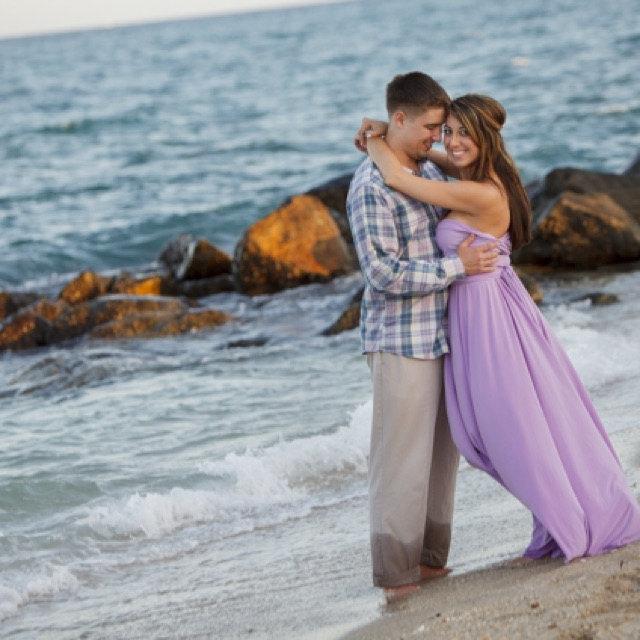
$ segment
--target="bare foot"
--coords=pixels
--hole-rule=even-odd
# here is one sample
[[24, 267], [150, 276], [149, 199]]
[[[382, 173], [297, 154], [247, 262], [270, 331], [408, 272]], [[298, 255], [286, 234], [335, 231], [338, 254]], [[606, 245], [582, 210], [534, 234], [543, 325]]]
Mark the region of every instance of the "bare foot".
[[433, 579], [447, 576], [452, 570], [448, 567], [437, 567], [426, 565], [420, 565], [420, 575], [421, 581], [425, 581]]
[[389, 587], [384, 589], [386, 600], [388, 604], [394, 603], [407, 597], [415, 593], [420, 590], [420, 586], [414, 583], [410, 583], [396, 587]]

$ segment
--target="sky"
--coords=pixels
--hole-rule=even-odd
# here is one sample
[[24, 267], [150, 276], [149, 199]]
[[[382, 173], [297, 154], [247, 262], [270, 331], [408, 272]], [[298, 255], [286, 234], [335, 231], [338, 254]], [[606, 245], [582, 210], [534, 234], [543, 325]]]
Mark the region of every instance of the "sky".
[[323, 0], [0, 0], [0, 38], [56, 32], [78, 30], [95, 27], [105, 27], [223, 13], [232, 13], [281, 7], [323, 3]]

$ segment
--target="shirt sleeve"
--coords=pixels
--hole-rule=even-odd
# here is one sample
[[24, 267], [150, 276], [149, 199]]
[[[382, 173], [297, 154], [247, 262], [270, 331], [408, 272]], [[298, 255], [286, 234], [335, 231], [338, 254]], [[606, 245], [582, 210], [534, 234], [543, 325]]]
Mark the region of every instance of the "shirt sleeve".
[[379, 186], [372, 184], [365, 184], [358, 187], [350, 197], [347, 206], [347, 210], [355, 246], [362, 271], [367, 282], [374, 290], [394, 295], [427, 294], [445, 289], [455, 280], [465, 275], [463, 263], [458, 256], [428, 259], [408, 259], [402, 256], [393, 211], [394, 207], [393, 203]]

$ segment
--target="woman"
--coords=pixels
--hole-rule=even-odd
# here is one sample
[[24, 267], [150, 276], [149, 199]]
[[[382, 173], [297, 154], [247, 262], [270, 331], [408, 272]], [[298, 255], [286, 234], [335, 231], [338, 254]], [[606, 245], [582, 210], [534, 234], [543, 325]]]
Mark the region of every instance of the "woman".
[[586, 390], [547, 323], [510, 266], [509, 253], [530, 240], [530, 205], [517, 171], [506, 149], [500, 131], [507, 116], [502, 106], [489, 96], [465, 95], [453, 101], [443, 131], [446, 154], [430, 151], [429, 158], [458, 180], [453, 182], [433, 181], [407, 173], [383, 140], [384, 123], [366, 120], [357, 135], [389, 186], [419, 200], [451, 210], [437, 227], [436, 240], [445, 255], [454, 255], [458, 244], [473, 232], [477, 243], [498, 242], [500, 254], [495, 272], [460, 279], [451, 286], [448, 311], [451, 354], [445, 358], [445, 383], [448, 416], [454, 441], [470, 464], [490, 474], [533, 512], [533, 537], [524, 555], [529, 558], [562, 557], [566, 560], [598, 554], [640, 539], [640, 507], [627, 485], [620, 463]]

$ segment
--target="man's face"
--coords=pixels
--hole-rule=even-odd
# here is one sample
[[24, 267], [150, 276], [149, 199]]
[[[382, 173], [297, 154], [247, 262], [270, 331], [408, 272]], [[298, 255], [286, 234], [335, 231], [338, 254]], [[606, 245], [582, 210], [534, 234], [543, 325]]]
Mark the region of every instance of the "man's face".
[[403, 113], [403, 117], [397, 122], [401, 135], [403, 150], [408, 156], [417, 162], [425, 158], [433, 143], [441, 140], [441, 128], [445, 120], [445, 110], [438, 107], [415, 113]]

